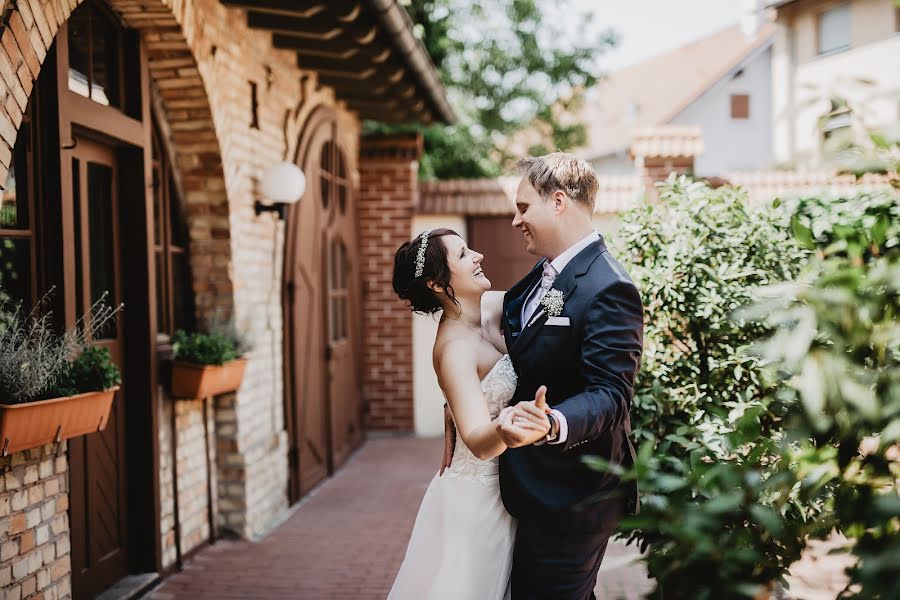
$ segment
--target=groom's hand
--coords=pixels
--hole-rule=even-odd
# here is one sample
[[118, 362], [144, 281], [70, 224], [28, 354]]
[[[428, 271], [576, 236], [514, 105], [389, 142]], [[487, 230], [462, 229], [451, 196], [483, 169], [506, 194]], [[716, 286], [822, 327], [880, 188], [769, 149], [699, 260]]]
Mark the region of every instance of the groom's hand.
[[549, 409], [546, 403], [546, 386], [541, 386], [536, 393], [534, 401], [520, 402], [505, 414], [501, 413], [501, 417], [497, 425], [498, 433], [505, 444], [511, 448], [515, 448], [532, 444], [545, 438], [550, 430], [550, 422], [546, 415]]
[[451, 466], [452, 458], [455, 449], [456, 433], [455, 427], [449, 407], [445, 403], [444, 409], [445, 441], [441, 467], [438, 475], [440, 475]]

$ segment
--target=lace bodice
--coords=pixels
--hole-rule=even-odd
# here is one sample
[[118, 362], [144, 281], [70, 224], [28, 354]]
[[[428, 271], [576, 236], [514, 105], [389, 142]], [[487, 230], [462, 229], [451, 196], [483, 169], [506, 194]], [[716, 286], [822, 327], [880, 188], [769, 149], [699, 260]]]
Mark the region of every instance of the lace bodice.
[[[488, 406], [489, 412], [493, 420], [507, 404], [515, 392], [517, 384], [517, 376], [509, 355], [504, 355], [481, 381], [481, 388]], [[488, 460], [479, 460], [466, 446], [458, 435], [450, 468], [445, 472], [445, 476], [476, 480], [483, 483], [497, 485], [498, 481], [499, 461], [498, 457]]]

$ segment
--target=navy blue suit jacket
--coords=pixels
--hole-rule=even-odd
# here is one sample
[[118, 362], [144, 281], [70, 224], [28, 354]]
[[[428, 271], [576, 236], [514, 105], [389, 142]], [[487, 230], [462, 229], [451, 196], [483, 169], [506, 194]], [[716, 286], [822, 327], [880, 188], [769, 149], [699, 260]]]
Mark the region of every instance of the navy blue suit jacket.
[[604, 525], [604, 514], [583, 501], [591, 497], [622, 497], [625, 510], [634, 510], [637, 491], [633, 485], [622, 485], [617, 476], [588, 469], [581, 460], [584, 455], [597, 455], [615, 464], [631, 465], [634, 459], [629, 416], [635, 377], [642, 353], [643, 309], [638, 290], [622, 266], [609, 253], [602, 238], [576, 255], [558, 276], [553, 287], [564, 293], [563, 317], [569, 317], [569, 326], [548, 325], [546, 313], [521, 324], [521, 310], [530, 290], [539, 282], [545, 258], [504, 296], [502, 324], [508, 350], [518, 376], [518, 387], [510, 404], [532, 400], [539, 385], [547, 385], [547, 403], [565, 415], [569, 430], [565, 444], [532, 446], [506, 450], [500, 457], [500, 481], [502, 498], [509, 513], [518, 518], [535, 518], [555, 521], [560, 528], [591, 529]]

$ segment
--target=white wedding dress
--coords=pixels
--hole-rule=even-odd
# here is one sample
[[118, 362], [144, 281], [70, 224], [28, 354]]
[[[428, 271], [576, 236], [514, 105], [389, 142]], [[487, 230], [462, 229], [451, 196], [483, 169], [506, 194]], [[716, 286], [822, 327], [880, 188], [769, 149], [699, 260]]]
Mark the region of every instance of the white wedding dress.
[[[480, 461], [458, 437], [450, 468], [433, 478], [422, 501], [405, 557], [388, 598], [394, 600], [503, 600], [510, 598], [509, 583], [516, 526], [516, 521], [506, 512], [500, 496], [498, 458]], [[518, 381], [510, 357], [505, 354], [480, 383], [492, 418], [496, 417], [512, 397]]]

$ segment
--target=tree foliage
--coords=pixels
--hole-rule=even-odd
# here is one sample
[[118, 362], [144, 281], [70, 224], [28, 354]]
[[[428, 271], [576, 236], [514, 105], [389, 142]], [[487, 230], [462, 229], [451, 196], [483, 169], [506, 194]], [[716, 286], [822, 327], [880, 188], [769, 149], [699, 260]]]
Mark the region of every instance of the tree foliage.
[[[590, 13], [573, 19], [565, 2], [551, 2], [547, 0], [498, 0], [491, 2], [473, 2], [469, 0], [408, 0], [406, 7], [416, 25], [416, 31], [437, 67], [459, 119], [458, 123], [449, 127], [438, 125], [424, 128], [425, 152], [420, 174], [426, 178], [480, 177], [498, 175], [512, 158], [507, 148], [510, 137], [526, 128], [547, 131], [547, 150], [572, 148], [584, 142], [584, 127], [573, 121], [565, 108], [577, 105], [581, 90], [595, 84], [600, 74], [596, 58], [614, 43], [613, 33], [594, 29]], [[368, 123], [368, 131], [393, 131], [410, 129]]]

